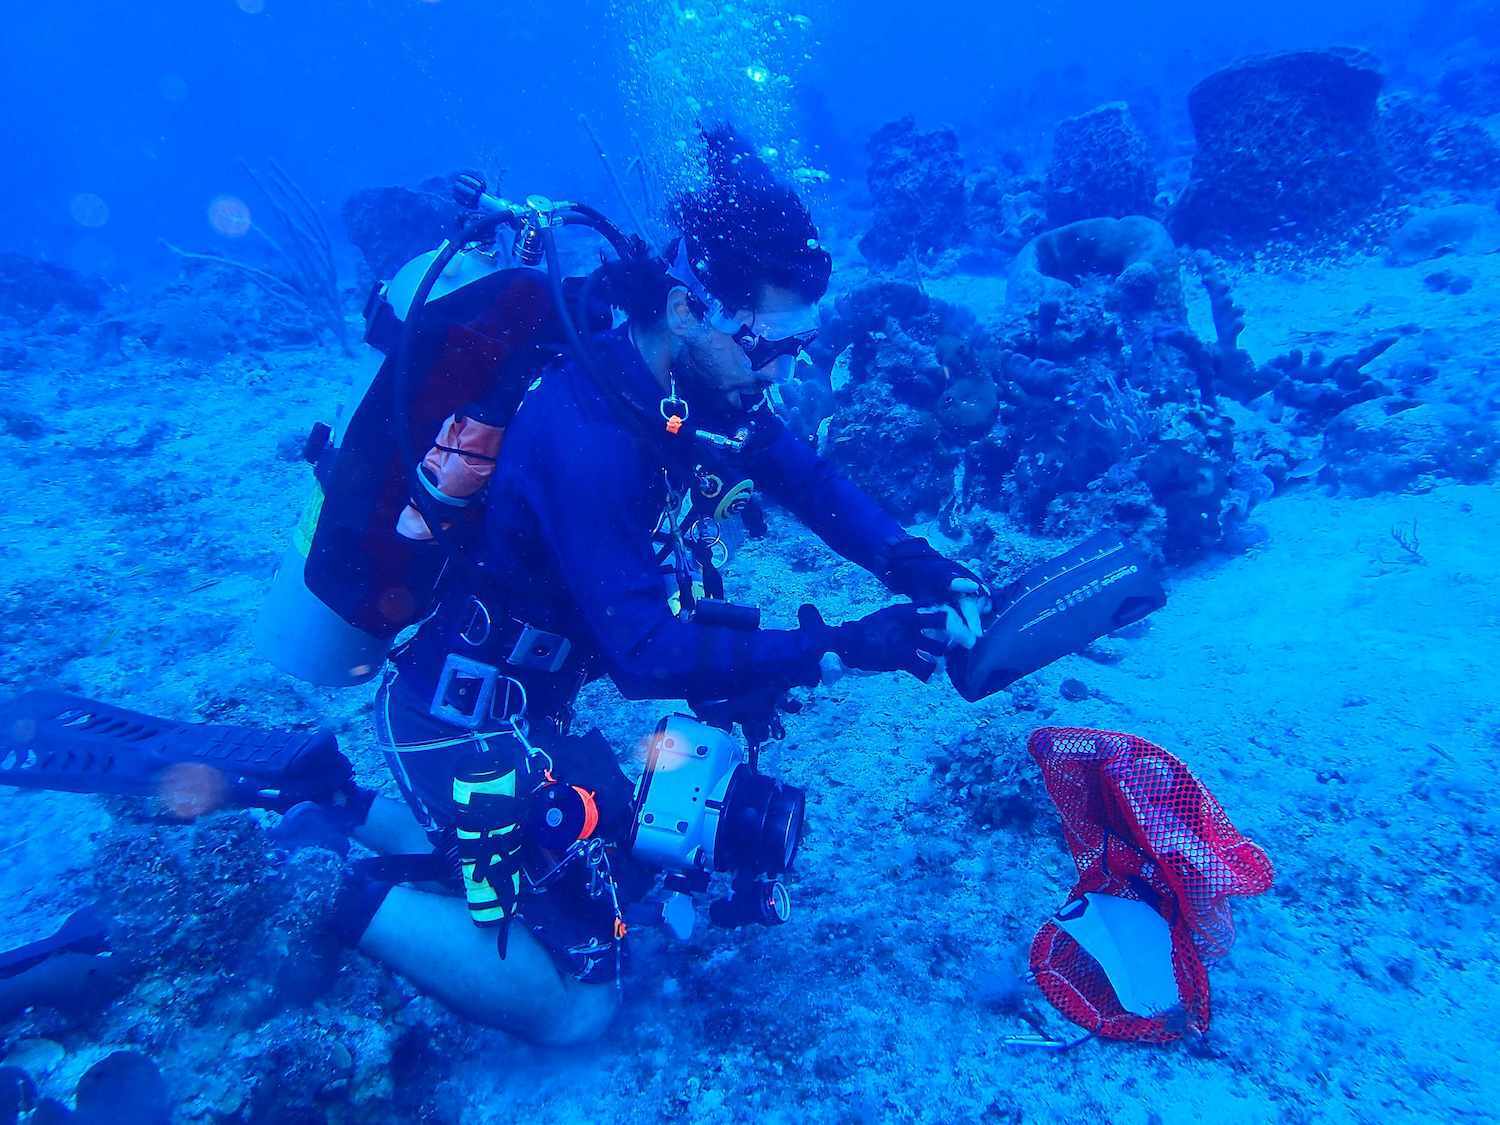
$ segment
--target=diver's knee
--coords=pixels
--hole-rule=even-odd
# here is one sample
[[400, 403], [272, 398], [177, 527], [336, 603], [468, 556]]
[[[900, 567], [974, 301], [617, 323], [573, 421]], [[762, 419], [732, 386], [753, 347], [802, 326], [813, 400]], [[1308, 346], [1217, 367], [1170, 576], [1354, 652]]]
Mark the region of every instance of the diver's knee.
[[518, 1032], [528, 1041], [540, 1046], [570, 1047], [590, 1043], [600, 1038], [609, 1027], [618, 1011], [620, 1002], [618, 989], [608, 984], [583, 984], [569, 980], [561, 1004], [536, 1019], [531, 1026]]

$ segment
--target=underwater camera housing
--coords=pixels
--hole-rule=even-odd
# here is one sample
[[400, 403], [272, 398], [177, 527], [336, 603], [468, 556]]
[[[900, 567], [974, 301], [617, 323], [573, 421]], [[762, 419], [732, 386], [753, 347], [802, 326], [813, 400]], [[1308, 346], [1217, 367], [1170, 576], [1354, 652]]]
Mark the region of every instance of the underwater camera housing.
[[717, 925], [731, 927], [754, 923], [778, 926], [790, 917], [790, 897], [777, 877], [791, 868], [802, 839], [806, 791], [759, 773], [742, 743], [729, 732], [686, 715], [674, 714], [661, 720], [650, 739], [644, 771], [637, 788], [628, 847], [637, 859], [668, 872], [666, 886], [672, 893], [662, 913], [669, 926], [682, 938], [692, 931], [691, 894], [705, 892], [715, 872], [732, 874], [733, 893], [710, 904], [710, 919]]

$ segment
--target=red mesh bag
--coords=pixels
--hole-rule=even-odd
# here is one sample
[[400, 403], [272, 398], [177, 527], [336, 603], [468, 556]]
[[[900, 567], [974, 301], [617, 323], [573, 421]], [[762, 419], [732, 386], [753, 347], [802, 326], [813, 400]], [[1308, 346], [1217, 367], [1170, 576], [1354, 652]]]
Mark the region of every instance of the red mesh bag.
[[1124, 1010], [1102, 966], [1052, 920], [1044, 925], [1033, 940], [1030, 957], [1033, 974], [1046, 997], [1071, 1021], [1108, 1038], [1167, 1043], [1191, 1027], [1206, 1031], [1210, 1016], [1209, 988], [1205, 960], [1224, 956], [1234, 938], [1229, 896], [1261, 894], [1271, 886], [1274, 871], [1265, 853], [1236, 830], [1217, 801], [1179, 760], [1154, 744], [1128, 734], [1073, 728], [1041, 728], [1030, 737], [1029, 750], [1041, 770], [1046, 788], [1060, 811], [1065, 835], [1079, 873], [1068, 902], [1096, 893], [1144, 902], [1164, 918], [1170, 930], [1173, 968], [1181, 1009], [1147, 1016]]

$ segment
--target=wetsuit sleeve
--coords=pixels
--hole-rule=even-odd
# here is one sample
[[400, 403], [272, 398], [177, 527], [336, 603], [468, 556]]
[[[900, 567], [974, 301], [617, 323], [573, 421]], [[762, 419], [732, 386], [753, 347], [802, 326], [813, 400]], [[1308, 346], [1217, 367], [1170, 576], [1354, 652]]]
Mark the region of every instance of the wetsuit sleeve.
[[741, 630], [682, 621], [669, 610], [664, 578], [652, 551], [651, 533], [661, 508], [660, 472], [651, 468], [628, 437], [611, 427], [581, 427], [555, 446], [527, 475], [539, 529], [615, 685], [629, 698], [718, 698], [817, 683], [822, 652], [817, 635], [799, 630]]
[[[783, 505], [836, 552], [876, 575], [889, 589], [917, 600], [940, 601], [950, 579], [969, 572], [947, 561], [923, 539], [912, 536], [876, 502], [776, 418], [761, 421], [749, 450], [749, 466], [758, 486]], [[933, 577], [939, 570], [952, 573], [939, 581]]]

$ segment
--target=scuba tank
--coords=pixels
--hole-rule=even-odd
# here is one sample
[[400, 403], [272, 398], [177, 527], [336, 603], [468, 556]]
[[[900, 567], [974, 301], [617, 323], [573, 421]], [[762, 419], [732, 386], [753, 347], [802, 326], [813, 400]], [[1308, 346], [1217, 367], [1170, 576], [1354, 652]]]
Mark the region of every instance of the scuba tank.
[[[584, 226], [605, 240], [620, 259], [649, 252], [642, 241], [625, 234], [592, 206], [533, 195], [520, 205], [486, 193], [484, 180], [465, 172], [454, 181], [454, 197], [464, 212], [459, 232], [375, 287], [366, 306], [366, 341], [387, 357], [340, 432], [321, 422], [310, 434], [303, 455], [314, 467], [316, 487], [275, 577], [256, 629], [256, 651], [285, 672], [324, 686], [352, 686], [375, 677], [399, 632], [423, 620], [435, 606], [439, 582], [450, 563], [478, 578], [484, 569], [462, 550], [477, 515], [467, 504], [483, 488], [510, 418], [540, 369], [566, 352], [572, 354], [607, 392], [614, 389], [596, 371], [584, 338], [612, 323], [609, 304], [590, 299], [587, 278], [564, 278], [555, 239], [558, 229]], [[499, 227], [513, 229], [512, 268], [500, 265], [496, 243]]]
[[[478, 513], [465, 507], [492, 470], [504, 428], [537, 371], [562, 352], [564, 344], [548, 275], [538, 268], [500, 266], [492, 246], [461, 239], [418, 257], [373, 290], [366, 307], [366, 341], [386, 357], [339, 432], [320, 422], [310, 435], [303, 456], [314, 468], [314, 489], [282, 560], [257, 625], [256, 651], [284, 671], [315, 684], [349, 687], [376, 676], [397, 634], [429, 614], [454, 541], [463, 542]], [[418, 472], [402, 450], [429, 449]], [[436, 539], [424, 514], [441, 512]], [[420, 332], [410, 322], [413, 305], [420, 311]]]

